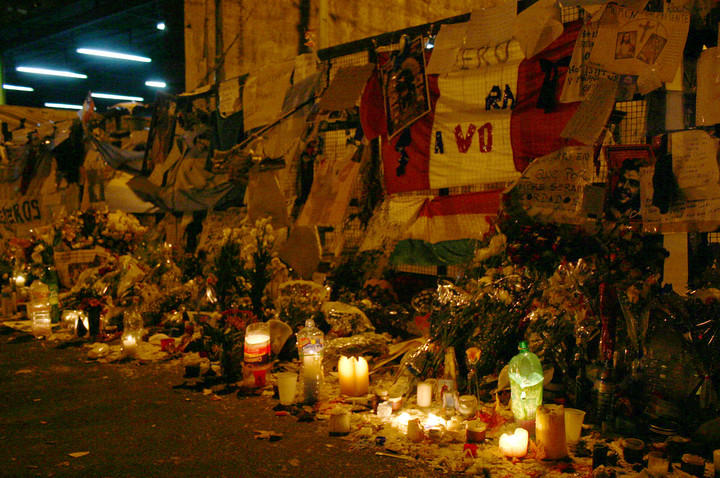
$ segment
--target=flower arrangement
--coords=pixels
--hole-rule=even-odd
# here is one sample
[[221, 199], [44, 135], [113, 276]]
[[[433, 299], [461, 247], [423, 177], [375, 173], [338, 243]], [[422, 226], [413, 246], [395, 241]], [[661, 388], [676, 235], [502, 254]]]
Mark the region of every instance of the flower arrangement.
[[272, 225], [267, 218], [257, 219], [253, 225], [245, 223], [239, 228], [225, 228], [218, 250], [210, 252], [210, 260], [211, 270], [207, 272], [218, 278], [215, 287], [221, 307], [227, 309], [247, 296], [251, 299], [253, 314], [261, 320], [265, 320], [266, 314], [264, 309], [267, 287], [275, 276], [287, 273], [287, 269], [277, 257], [275, 250], [276, 238]]
[[226, 384], [234, 383], [240, 378], [242, 370], [244, 338], [247, 325], [257, 321], [256, 316], [248, 310], [231, 308], [220, 313], [210, 314], [200, 314], [198, 320], [201, 327], [201, 333], [203, 348], [208, 354], [211, 360], [219, 360], [223, 379]]
[[304, 325], [307, 319], [320, 320], [320, 309], [327, 296], [327, 289], [323, 286], [315, 282], [300, 280], [292, 280], [281, 284], [279, 291], [279, 295], [276, 301], [279, 313], [279, 318], [288, 324], [293, 330], [297, 330]]

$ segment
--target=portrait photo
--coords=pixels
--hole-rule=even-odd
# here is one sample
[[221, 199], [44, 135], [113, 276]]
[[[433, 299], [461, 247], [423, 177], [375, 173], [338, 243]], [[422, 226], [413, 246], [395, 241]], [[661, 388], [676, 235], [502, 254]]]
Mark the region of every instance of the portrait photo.
[[637, 59], [643, 62], [651, 65], [655, 63], [660, 55], [667, 41], [667, 39], [658, 35], [653, 32], [636, 57]]
[[633, 58], [635, 55], [637, 31], [626, 31], [618, 32], [617, 37], [615, 53], [615, 59], [620, 59]]
[[606, 147], [605, 151], [608, 165], [607, 189], [605, 213], [605, 219], [612, 221], [617, 221], [621, 219], [627, 219], [633, 221], [641, 221], [641, 167], [652, 165], [653, 161], [652, 151], [648, 145], [616, 145]]

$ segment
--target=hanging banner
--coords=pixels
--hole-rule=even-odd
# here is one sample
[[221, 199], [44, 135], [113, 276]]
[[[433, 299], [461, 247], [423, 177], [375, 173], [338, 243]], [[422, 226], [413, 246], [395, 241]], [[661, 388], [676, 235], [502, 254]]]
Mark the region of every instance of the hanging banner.
[[429, 171], [429, 185], [433, 189], [473, 184], [511, 181], [519, 176], [514, 166], [510, 135], [511, 114], [515, 105], [518, 71], [523, 55], [516, 41], [500, 46], [500, 53], [488, 54], [483, 57], [486, 63], [476, 68], [457, 71], [439, 77], [438, 82], [440, 94], [435, 109], [430, 151]]
[[421, 266], [452, 265], [461, 263], [472, 257], [479, 242], [490, 229], [491, 221], [498, 213], [500, 206], [501, 190], [479, 192], [430, 198], [424, 201], [413, 220], [409, 222], [407, 228], [401, 234], [390, 258], [392, 264], [416, 265]]
[[[523, 172], [528, 164], [535, 159], [549, 154], [567, 145], [567, 140], [559, 136], [581, 103], [563, 103], [559, 101], [561, 87], [567, 74], [572, 52], [581, 27], [581, 21], [575, 21], [564, 25], [563, 34], [543, 51], [533, 57], [522, 61], [519, 68], [516, 98], [517, 102], [512, 112], [510, 136], [512, 144], [514, 166], [517, 171]], [[568, 145], [577, 145], [577, 142], [571, 141]]]

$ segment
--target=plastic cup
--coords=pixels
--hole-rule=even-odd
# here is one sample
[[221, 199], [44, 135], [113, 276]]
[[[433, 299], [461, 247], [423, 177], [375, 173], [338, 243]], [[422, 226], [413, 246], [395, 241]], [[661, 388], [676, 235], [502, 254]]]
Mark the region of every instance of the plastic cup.
[[295, 401], [296, 389], [298, 377], [296, 373], [290, 372], [281, 372], [276, 375], [278, 383], [278, 390], [280, 402], [283, 405], [292, 405]]
[[573, 445], [579, 442], [582, 430], [582, 426], [586, 412], [585, 411], [573, 408], [564, 408], [566, 443], [570, 445]]
[[648, 470], [649, 474], [656, 478], [661, 478], [667, 476], [669, 467], [669, 460], [667, 456], [658, 451], [653, 451], [648, 454]]

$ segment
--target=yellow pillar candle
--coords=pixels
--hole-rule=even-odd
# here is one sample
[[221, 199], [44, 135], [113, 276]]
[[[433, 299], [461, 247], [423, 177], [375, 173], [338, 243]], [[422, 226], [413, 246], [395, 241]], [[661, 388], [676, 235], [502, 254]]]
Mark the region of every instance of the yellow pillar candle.
[[518, 427], [515, 430], [513, 435], [503, 434], [499, 440], [499, 446], [500, 450], [506, 457], [517, 458], [522, 458], [527, 454], [529, 435], [528, 431], [524, 428]]
[[342, 394], [350, 396], [360, 396], [368, 393], [369, 383], [369, 370], [367, 361], [362, 357], [349, 357], [341, 356], [338, 365], [338, 372], [340, 384], [340, 389]]
[[544, 448], [547, 459], [557, 460], [567, 456], [567, 451], [564, 408], [562, 405], [542, 405], [537, 407], [536, 416], [536, 440], [538, 445]]

